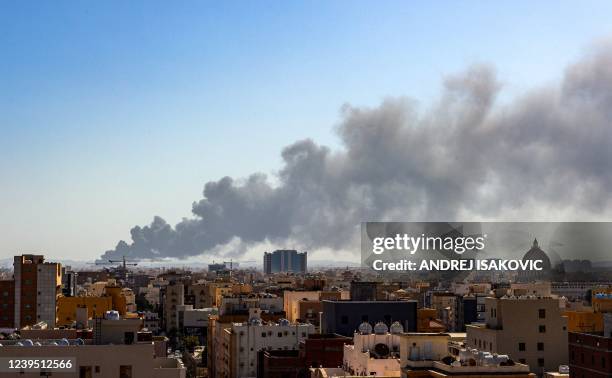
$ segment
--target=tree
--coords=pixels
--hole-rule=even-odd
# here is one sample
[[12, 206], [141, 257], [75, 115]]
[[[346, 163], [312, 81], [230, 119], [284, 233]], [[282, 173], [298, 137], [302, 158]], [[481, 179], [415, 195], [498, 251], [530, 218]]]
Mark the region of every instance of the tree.
[[200, 339], [196, 336], [190, 335], [192, 336], [185, 336], [183, 339], [183, 344], [186, 350], [190, 352], [192, 354], [195, 348], [195, 347], [200, 345], [199, 340]]

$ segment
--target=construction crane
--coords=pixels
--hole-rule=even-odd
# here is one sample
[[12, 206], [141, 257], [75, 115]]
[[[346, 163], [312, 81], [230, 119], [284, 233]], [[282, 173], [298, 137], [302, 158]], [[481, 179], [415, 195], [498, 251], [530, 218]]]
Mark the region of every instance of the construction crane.
[[[230, 261], [224, 261], [223, 263], [226, 267], [227, 268], [229, 267], [230, 272], [233, 271], [233, 263], [234, 263], [233, 259], [230, 259]], [[240, 260], [235, 262], [238, 264], [241, 263], [253, 263], [257, 261], [253, 260]]]
[[128, 271], [127, 267], [130, 266], [137, 266], [138, 262], [134, 261], [126, 260], [126, 256], [124, 255], [121, 260], [115, 260], [109, 259], [107, 263], [96, 263], [96, 265], [108, 265], [108, 263], [112, 264], [122, 264], [117, 268], [122, 269], [122, 274], [123, 272], [125, 282], [127, 282], [128, 278]]

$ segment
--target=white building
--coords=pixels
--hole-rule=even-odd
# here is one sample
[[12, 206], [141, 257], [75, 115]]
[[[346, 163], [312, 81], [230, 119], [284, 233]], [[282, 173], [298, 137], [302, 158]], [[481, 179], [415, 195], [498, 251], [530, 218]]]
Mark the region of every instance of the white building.
[[209, 324], [209, 316], [218, 314], [218, 308], [206, 308], [196, 309], [190, 308], [192, 309], [186, 309], [182, 315], [182, 324], [183, 328], [207, 328]]
[[231, 328], [224, 329], [221, 335], [224, 350], [216, 351], [223, 354], [223, 365], [218, 368], [217, 377], [256, 377], [258, 364], [258, 352], [264, 350], [298, 350], [299, 342], [307, 338], [309, 334], [314, 333], [314, 326], [310, 324], [298, 323], [291, 324], [288, 320], [282, 319], [277, 323], [264, 323], [261, 319], [259, 309], [251, 309], [248, 322], [240, 323], [233, 323]]
[[153, 305], [159, 305], [160, 303], [160, 287], [151, 283], [146, 287], [140, 287], [139, 290], [139, 294], [143, 294], [147, 302]]
[[194, 309], [192, 305], [179, 306], [178, 313], [178, 331], [184, 336], [197, 336], [201, 345], [205, 345], [209, 323], [209, 317], [212, 315], [218, 315], [218, 308], [208, 308]]
[[353, 345], [344, 345], [343, 367], [345, 371], [354, 375], [400, 376], [400, 335], [403, 331], [403, 326], [397, 322], [391, 325], [391, 333], [388, 327], [383, 323], [377, 323], [372, 330], [370, 323], [362, 323], [359, 328], [359, 332], [354, 333], [354, 341]]
[[148, 311], [144, 313], [143, 322], [143, 327], [150, 331], [154, 334], [158, 334], [161, 329], [160, 327], [160, 323], [159, 314], [155, 312], [152, 312]]

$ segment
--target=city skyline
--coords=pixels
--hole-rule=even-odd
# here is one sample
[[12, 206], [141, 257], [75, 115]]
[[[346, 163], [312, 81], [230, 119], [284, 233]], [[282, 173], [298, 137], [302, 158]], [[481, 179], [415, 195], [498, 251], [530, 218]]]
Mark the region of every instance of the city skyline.
[[0, 377], [157, 378], [322, 378], [326, 377], [435, 378], [581, 378], [612, 377], [612, 22], [612, 1], [512, 1], [299, 0], [213, 1], [108, 0], [103, 2], [0, 0], [0, 230]]

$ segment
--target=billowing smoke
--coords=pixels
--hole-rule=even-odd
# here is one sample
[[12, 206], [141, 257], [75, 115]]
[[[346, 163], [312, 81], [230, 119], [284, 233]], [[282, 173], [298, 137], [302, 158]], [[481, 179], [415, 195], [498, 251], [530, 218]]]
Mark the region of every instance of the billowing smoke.
[[193, 215], [173, 227], [157, 216], [150, 225], [131, 229], [131, 243], [121, 241], [114, 250], [105, 252], [104, 258], [126, 256], [139, 258], [188, 257], [207, 253], [231, 242], [243, 247], [263, 242], [282, 244], [290, 239], [291, 245], [310, 250], [349, 249], [358, 238], [360, 221], [533, 220], [600, 220], [610, 217], [612, 184], [612, 45], [598, 48], [567, 69], [559, 85], [533, 90], [503, 106], [494, 105], [498, 92], [503, 89], [491, 67], [475, 66], [458, 75], [446, 78], [441, 98], [428, 110], [420, 111], [408, 99], [388, 99], [375, 109], [344, 106], [337, 132], [342, 144], [342, 149], [332, 150], [311, 140], [298, 141], [282, 150], [283, 165], [274, 181], [259, 172], [241, 181], [227, 177], [205, 184], [203, 198], [193, 204]]

